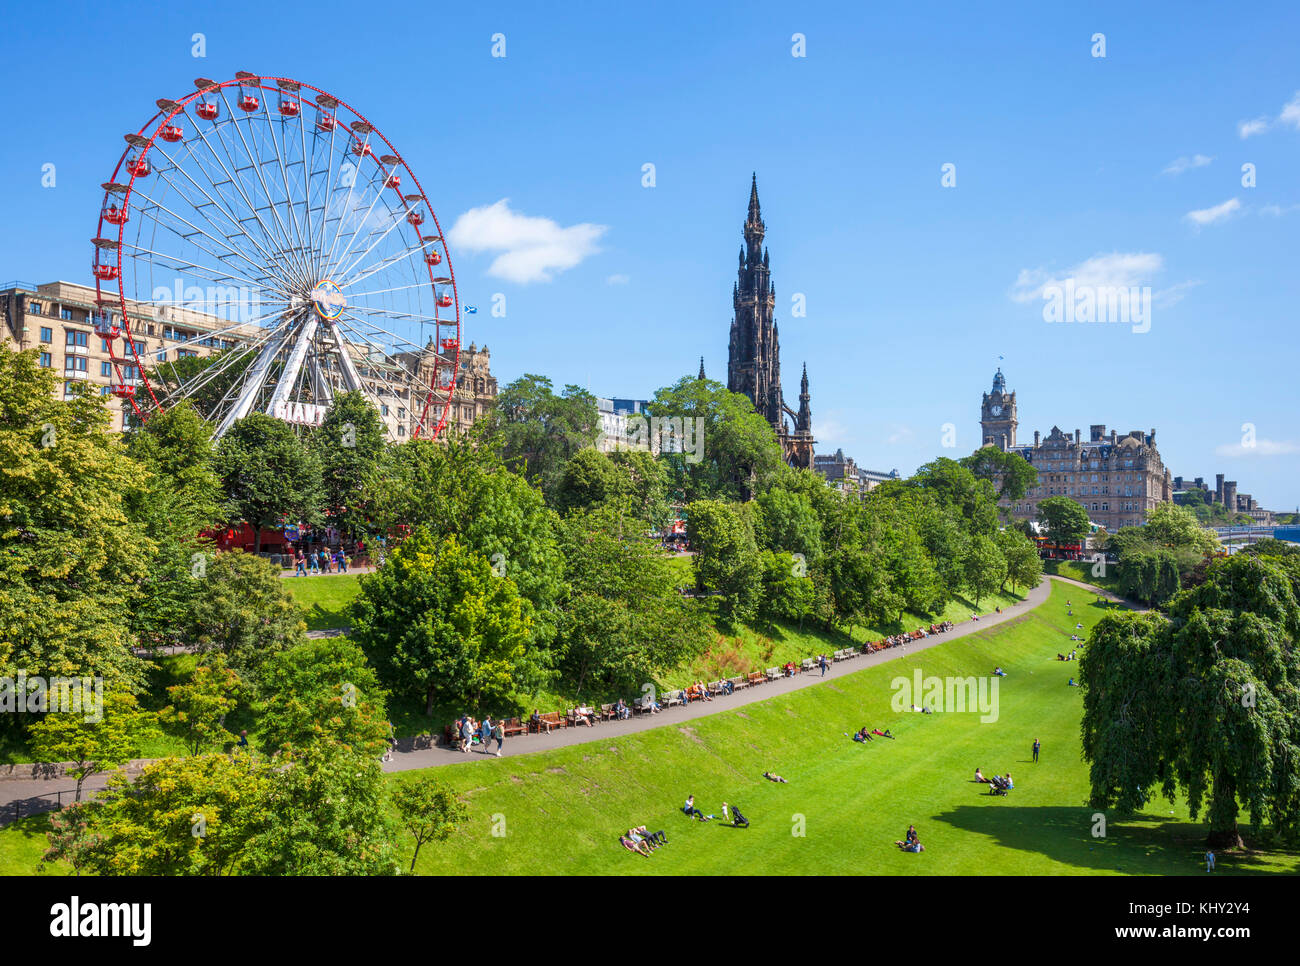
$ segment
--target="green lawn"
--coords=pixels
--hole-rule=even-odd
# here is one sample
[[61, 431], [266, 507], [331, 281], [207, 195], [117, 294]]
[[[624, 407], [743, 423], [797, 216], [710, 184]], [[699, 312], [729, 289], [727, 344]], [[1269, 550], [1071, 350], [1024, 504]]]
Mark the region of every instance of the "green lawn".
[[1119, 594], [1119, 583], [1115, 568], [1117, 564], [1108, 564], [1105, 570], [1105, 576], [1093, 576], [1094, 563], [1085, 561], [1043, 560], [1043, 573], [1054, 574], [1102, 588], [1115, 594]]
[[302, 577], [289, 577], [283, 578], [291, 594], [302, 607], [308, 630], [320, 630], [347, 627], [349, 622], [346, 613], [346, 608], [359, 593], [358, 574], [343, 574]]
[[[1125, 820], [1110, 815], [1106, 838], [1095, 838], [1079, 738], [1080, 692], [1065, 685], [1079, 666], [1056, 661], [1078, 619], [1089, 628], [1104, 611], [1073, 588], [1055, 585], [1050, 600], [1027, 617], [793, 694], [645, 733], [515, 758], [492, 759], [445, 766], [435, 773], [466, 795], [471, 818], [449, 841], [424, 848], [417, 870], [427, 874], [1010, 874], [1195, 874], [1204, 834], [1182, 807], [1156, 803], [1147, 813]], [[920, 669], [924, 675], [987, 675], [997, 663], [1010, 673], [999, 681], [998, 720], [984, 724], [977, 713], [914, 714], [890, 710], [891, 680]], [[1249, 872], [1300, 873], [1300, 857], [1292, 851], [1220, 856], [1218, 875]], [[689, 792], [706, 812], [718, 812], [723, 799], [740, 805], [753, 826], [746, 830], [687, 820], [678, 809]], [[665, 829], [671, 843], [648, 859], [628, 853], [616, 842], [619, 832], [634, 823]], [[1012, 772], [1017, 786], [1007, 798], [992, 798], [970, 780], [976, 765], [986, 774]], [[864, 725], [891, 729], [898, 740], [856, 744], [844, 735]], [[907, 855], [892, 846], [914, 822], [927, 852]], [[1030, 764], [1030, 745], [1036, 736], [1044, 743], [1041, 764]], [[787, 777], [789, 784], [773, 784], [760, 777], [765, 768]], [[1066, 616], [1066, 598], [1076, 600], [1075, 617]]]

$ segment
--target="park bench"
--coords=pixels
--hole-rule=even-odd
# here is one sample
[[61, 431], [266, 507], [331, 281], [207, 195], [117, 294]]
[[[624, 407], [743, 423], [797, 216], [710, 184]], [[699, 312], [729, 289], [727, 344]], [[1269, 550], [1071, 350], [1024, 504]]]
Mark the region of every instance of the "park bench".
[[817, 664], [816, 660], [812, 658], [808, 658], [803, 660], [800, 665], [801, 671], [806, 672], [814, 670], [817, 668]]
[[615, 707], [613, 703], [607, 703], [600, 706], [597, 713], [598, 720], [606, 721], [611, 720], [616, 716]]
[[631, 709], [633, 716], [640, 714], [645, 714], [650, 713], [650, 700], [649, 695], [634, 699], [631, 705]]
[[730, 679], [735, 691], [749, 686], [748, 680], [743, 676], [737, 676]]
[[833, 661], [838, 662], [846, 659], [851, 656], [852, 652], [844, 649], [839, 649], [834, 652], [833, 657]]
[[567, 723], [562, 715], [558, 712], [548, 712], [540, 715], [540, 720], [535, 724], [530, 721], [530, 728], [536, 733], [544, 732], [549, 734], [553, 729], [566, 727]]
[[766, 670], [766, 679], [769, 681], [774, 681], [780, 679], [783, 675], [782, 669], [778, 667], [773, 667]]
[[684, 704], [683, 697], [681, 690], [665, 692], [662, 696], [661, 706], [666, 708], [675, 705]]
[[527, 730], [526, 723], [516, 716], [507, 720], [503, 726], [504, 736], [509, 737], [525, 734]]
[[760, 671], [755, 671], [747, 674], [747, 683], [750, 685], [757, 685], [765, 682], [769, 679]]
[[724, 695], [727, 693], [726, 686], [728, 682], [724, 679], [720, 679], [717, 681], [713, 682], [708, 685], [709, 690], [712, 695]]

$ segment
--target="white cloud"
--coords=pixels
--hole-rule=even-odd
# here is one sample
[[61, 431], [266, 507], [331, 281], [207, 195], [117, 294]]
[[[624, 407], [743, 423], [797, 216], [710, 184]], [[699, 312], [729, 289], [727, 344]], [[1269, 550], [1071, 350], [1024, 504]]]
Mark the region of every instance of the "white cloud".
[[453, 247], [476, 252], [487, 251], [500, 252], [488, 269], [488, 275], [519, 283], [550, 281], [554, 274], [574, 267], [589, 256], [600, 251], [595, 242], [607, 231], [607, 226], [585, 223], [564, 227], [549, 218], [525, 215], [510, 209], [507, 198], [493, 204], [469, 210], [461, 215], [448, 233], [448, 239]]
[[1253, 447], [1241, 443], [1217, 446], [1215, 452], [1217, 456], [1228, 458], [1250, 457], [1252, 456], [1267, 457], [1300, 453], [1300, 444], [1284, 441], [1274, 441], [1260, 438], [1255, 440]]
[[1190, 211], [1185, 215], [1186, 219], [1198, 227], [1202, 227], [1222, 221], [1237, 212], [1241, 207], [1240, 201], [1234, 197], [1220, 204], [1204, 209]]
[[1154, 275], [1163, 268], [1163, 258], [1157, 253], [1115, 253], [1093, 256], [1060, 276], [1042, 268], [1021, 270], [1011, 291], [1012, 301], [1024, 303], [1045, 299], [1047, 289], [1064, 289], [1071, 281], [1075, 290], [1087, 287], [1100, 292], [1115, 290], [1128, 291], [1148, 285]]
[[901, 425], [895, 425], [895, 426], [884, 441], [889, 444], [897, 444], [905, 442], [913, 438], [914, 434], [913, 430], [909, 427]]
[[1300, 91], [1297, 91], [1290, 102], [1284, 106], [1278, 118], [1278, 122], [1300, 131]]
[[[1297, 91], [1289, 102], [1285, 104], [1276, 118], [1275, 123], [1300, 131], [1300, 91]], [[1252, 120], [1238, 122], [1238, 131], [1241, 138], [1245, 139], [1268, 130], [1274, 122], [1265, 115]]]
[[1274, 217], [1280, 217], [1296, 211], [1300, 211], [1300, 204], [1296, 204], [1284, 206], [1276, 204], [1269, 204], [1261, 207], [1259, 210], [1262, 215]]
[[1252, 120], [1238, 122], [1238, 130], [1239, 136], [1243, 139], [1265, 132], [1268, 128], [1269, 124], [1268, 119], [1264, 117], [1260, 117]]
[[1177, 158], [1163, 170], [1162, 174], [1178, 175], [1192, 169], [1208, 166], [1215, 158], [1199, 154], [1195, 154], [1189, 158], [1185, 156]]
[[607, 277], [606, 282], [610, 285], [618, 285], [627, 284], [630, 280], [626, 274], [616, 273]]

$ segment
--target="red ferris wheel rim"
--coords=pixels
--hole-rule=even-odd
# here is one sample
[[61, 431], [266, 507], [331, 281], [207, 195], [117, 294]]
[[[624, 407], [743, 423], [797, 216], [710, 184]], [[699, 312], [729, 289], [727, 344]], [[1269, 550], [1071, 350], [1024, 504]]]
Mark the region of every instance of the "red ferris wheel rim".
[[[238, 71], [235, 78], [222, 81], [196, 80], [194, 91], [177, 100], [159, 99], [157, 112], [133, 135], [127, 135], [128, 145], [119, 158], [110, 179], [110, 184], [124, 184], [121, 211], [128, 212], [138, 173], [128, 169], [129, 180], [119, 183], [118, 176], [134, 151], [134, 162], [146, 161], [160, 135], [176, 117], [183, 116], [195, 123], [202, 118], [190, 119], [187, 110], [197, 100], [202, 102], [203, 95], [233, 87], [251, 88], [283, 95], [289, 93], [302, 111], [301, 90], [314, 91], [318, 108], [325, 109], [325, 101], [332, 102], [331, 116], [336, 118], [341, 107], [365, 125], [365, 145], [376, 135], [390, 153], [379, 157], [367, 149], [360, 157], [370, 157], [387, 177], [400, 167], [410, 179], [420, 200], [412, 203], [407, 195], [400, 194], [408, 214], [423, 206], [432, 221], [436, 233], [426, 236], [417, 222], [409, 222], [420, 242], [439, 241], [447, 277], [435, 279], [433, 262], [425, 262], [433, 295], [435, 339], [439, 356], [444, 343], [441, 337], [441, 326], [455, 326], [451, 376], [443, 394], [437, 422], [426, 434], [435, 439], [445, 428], [457, 385], [463, 337], [461, 310], [451, 255], [439, 219], [420, 181], [403, 156], [377, 126], [343, 99], [316, 86], [288, 77], [253, 75]], [[126, 227], [126, 217], [116, 226], [116, 259], [117, 305], [122, 317], [121, 331], [136, 368], [138, 381], [143, 384], [153, 404], [151, 411], [165, 408], [151, 383], [132, 331], [122, 262]], [[411, 437], [419, 438], [429, 425], [429, 409], [444, 387], [438, 386], [438, 369], [436, 365]], [[453, 316], [445, 321], [439, 317], [438, 284], [451, 288]], [[110, 192], [106, 186], [93, 243], [100, 248]], [[102, 311], [106, 305], [101, 277], [95, 276], [96, 304]], [[141, 422], [148, 418], [133, 393], [125, 397]], [[126, 384], [119, 361], [110, 352], [110, 360], [118, 385]], [[385, 159], [391, 157], [396, 162], [385, 166]], [[100, 264], [97, 252], [94, 264]], [[126, 363], [125, 352], [120, 361]]]

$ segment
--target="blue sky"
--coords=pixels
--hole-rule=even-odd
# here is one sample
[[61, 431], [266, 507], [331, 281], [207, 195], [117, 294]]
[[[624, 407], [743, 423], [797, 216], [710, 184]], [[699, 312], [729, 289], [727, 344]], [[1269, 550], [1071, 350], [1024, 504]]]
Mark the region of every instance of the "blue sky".
[[[348, 4], [326, 3], [161, 9], [59, 4], [10, 9], [1, 41], [11, 135], [0, 164], [9, 192], [0, 249], [0, 279], [87, 281], [95, 210], [127, 131], [144, 123], [158, 97], [188, 94], [197, 75], [223, 79], [239, 70], [293, 77], [337, 94], [379, 126], [418, 175], [445, 229], [478, 208], [450, 237], [460, 295], [481, 310], [468, 318], [465, 339], [488, 344], [501, 382], [534, 371], [611, 396], [643, 397], [699, 366], [725, 380], [730, 297], [751, 172], [757, 170], [775, 281], [787, 396], [795, 399], [800, 363], [809, 367], [819, 452], [841, 446], [869, 468], [910, 470], [935, 456], [966, 454], [978, 443], [978, 403], [999, 363], [1019, 398], [1022, 440], [1036, 429], [1157, 429], [1160, 450], [1175, 475], [1225, 474], [1271, 509], [1300, 504], [1295, 260], [1300, 219], [1300, 15], [1292, 4], [1255, 4], [1246, 12], [1215, 4], [1096, 4], [1087, 12], [1048, 5], [792, 4]], [[1118, 323], [1046, 323], [1041, 286], [1066, 280], [1151, 288], [1150, 331]], [[57, 187], [41, 187], [41, 165], [57, 165]], [[956, 450], [941, 446], [944, 423], [956, 425]], [[942, 165], [955, 164], [956, 187], [941, 186]], [[505, 295], [506, 317], [489, 314], [494, 293]], [[806, 297], [806, 317], [791, 317], [793, 294]], [[806, 36], [806, 57], [792, 57], [793, 34]], [[206, 57], [192, 57], [193, 34], [204, 34]], [[1243, 187], [1242, 164], [1254, 164], [1256, 187]], [[506, 57], [493, 57], [493, 34], [504, 34]], [[642, 187], [644, 164], [655, 165], [655, 187]], [[1097, 32], [1105, 34], [1105, 58], [1091, 56]]]

